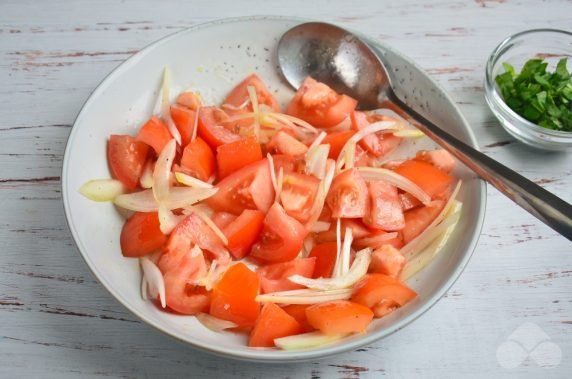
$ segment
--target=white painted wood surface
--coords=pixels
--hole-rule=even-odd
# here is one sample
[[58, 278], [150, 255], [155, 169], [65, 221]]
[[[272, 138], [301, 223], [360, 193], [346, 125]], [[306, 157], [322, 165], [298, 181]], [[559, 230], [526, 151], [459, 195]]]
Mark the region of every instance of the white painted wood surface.
[[[501, 129], [484, 102], [482, 81], [486, 59], [494, 46], [511, 33], [534, 27], [572, 28], [572, 1], [453, 0], [363, 1], [358, 5], [345, 1], [149, 1], [41, 1], [1, 0], [0, 5], [0, 361], [0, 377], [68, 377], [317, 378], [440, 377], [571, 377], [572, 365], [572, 245], [489, 187], [486, 221], [479, 245], [469, 266], [445, 298], [418, 321], [383, 341], [347, 354], [313, 362], [283, 365], [266, 365], [232, 361], [198, 352], [151, 329], [125, 310], [95, 280], [76, 249], [65, 223], [59, 181], [64, 148], [73, 120], [91, 91], [116, 65], [152, 41], [194, 24], [224, 17], [257, 14], [293, 15], [339, 23], [386, 42], [415, 60], [449, 91], [473, 126], [483, 151], [572, 202], [572, 154], [536, 152], [516, 142]], [[537, 325], [555, 345], [529, 358], [516, 368], [508, 369], [506, 350], [497, 350], [515, 330], [527, 322]]]

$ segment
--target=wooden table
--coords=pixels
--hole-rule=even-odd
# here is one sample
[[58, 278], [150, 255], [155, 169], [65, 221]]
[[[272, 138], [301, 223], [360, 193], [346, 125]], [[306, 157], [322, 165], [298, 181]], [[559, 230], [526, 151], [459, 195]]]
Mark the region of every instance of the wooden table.
[[[287, 1], [181, 1], [41, 1], [4, 0], [0, 5], [0, 244], [0, 377], [101, 377], [286, 378], [463, 377], [569, 377], [572, 370], [572, 244], [489, 187], [487, 214], [479, 245], [467, 269], [444, 299], [418, 321], [383, 341], [347, 354], [313, 362], [283, 365], [267, 365], [238, 362], [211, 356], [182, 345], [143, 324], [115, 301], [95, 279], [77, 251], [66, 224], [61, 200], [60, 175], [64, 148], [75, 117], [92, 90], [115, 66], [152, 41], [195, 24], [219, 18], [255, 14], [295, 15], [337, 23], [364, 33], [389, 44], [414, 59], [450, 92], [474, 129], [482, 151], [572, 202], [572, 154], [544, 153], [523, 146], [504, 132], [485, 104], [483, 89], [484, 66], [489, 53], [505, 37], [521, 30], [538, 27], [572, 28], [572, 1], [430, 1], [415, 0], [386, 2], [373, 0], [360, 2], [291, 0]], [[524, 346], [534, 353], [521, 364], [518, 354]]]

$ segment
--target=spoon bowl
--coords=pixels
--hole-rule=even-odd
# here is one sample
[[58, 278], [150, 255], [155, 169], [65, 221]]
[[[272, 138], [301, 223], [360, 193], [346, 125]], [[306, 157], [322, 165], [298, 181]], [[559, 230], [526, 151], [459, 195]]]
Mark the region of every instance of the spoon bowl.
[[281, 71], [286, 79], [293, 87], [298, 88], [304, 79], [309, 76], [328, 85], [337, 91], [353, 97], [362, 109], [378, 108], [389, 102], [416, 127], [457, 158], [466, 166], [520, 206], [568, 239], [572, 241], [572, 206], [553, 194], [507, 167], [492, 159], [448, 133], [424, 117], [396, 95], [392, 88], [390, 78], [384, 64], [368, 45], [350, 32], [337, 26], [325, 23], [310, 22], [301, 24], [289, 30], [282, 36], [278, 46], [278, 60]]

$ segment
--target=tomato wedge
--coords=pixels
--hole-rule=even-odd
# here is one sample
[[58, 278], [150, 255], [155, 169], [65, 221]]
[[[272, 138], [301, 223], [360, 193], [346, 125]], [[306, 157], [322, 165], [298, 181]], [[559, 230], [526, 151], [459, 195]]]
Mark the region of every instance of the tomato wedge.
[[148, 152], [148, 146], [132, 137], [127, 135], [111, 135], [109, 139], [107, 149], [108, 161], [112, 175], [116, 179], [120, 181], [129, 189], [135, 189], [138, 185], [146, 160]]
[[261, 293], [268, 293], [285, 291], [303, 288], [303, 286], [292, 282], [287, 278], [293, 275], [300, 275], [304, 277], [311, 278], [313, 274], [316, 262], [316, 258], [309, 257], [297, 259], [287, 262], [273, 264], [260, 267], [257, 271], [261, 281]]
[[294, 173], [284, 174], [282, 191], [280, 195], [280, 199], [286, 213], [304, 224], [310, 217], [313, 204], [317, 194], [320, 183], [320, 180], [313, 176]]
[[273, 137], [267, 145], [267, 150], [273, 153], [282, 154], [295, 157], [303, 155], [307, 152], [308, 148], [307, 146], [291, 135], [283, 131], [280, 131]]
[[222, 179], [234, 172], [247, 165], [262, 159], [262, 152], [260, 144], [255, 136], [249, 136], [233, 142], [222, 145], [217, 148], [218, 178]]
[[[251, 74], [232, 89], [223, 102], [223, 104], [229, 104], [236, 107], [240, 106], [250, 98], [248, 92], [247, 87], [250, 86], [254, 87], [259, 104], [264, 104], [270, 107], [274, 111], [281, 111], [278, 102], [268, 89], [259, 76], [255, 74]], [[247, 109], [252, 112], [252, 106], [250, 103]]]
[[280, 307], [273, 303], [265, 303], [257, 319], [249, 339], [248, 346], [253, 347], [271, 347], [275, 346], [274, 339], [298, 334], [302, 332], [302, 328], [298, 321], [287, 313]]
[[212, 292], [210, 308], [210, 314], [215, 317], [234, 322], [241, 328], [249, 328], [253, 326], [258, 316], [260, 308], [259, 304], [255, 299], [259, 292], [259, 276], [242, 263], [237, 263], [229, 268], [215, 285]]
[[176, 100], [176, 104], [183, 106], [190, 109], [190, 110], [197, 111], [201, 105], [201, 101], [199, 97], [196, 93], [190, 92], [183, 92], [178, 96]]
[[388, 244], [385, 244], [373, 251], [369, 268], [369, 272], [384, 274], [394, 278], [398, 278], [405, 265], [406, 261], [405, 257], [394, 247]]
[[306, 121], [316, 127], [327, 128], [334, 126], [346, 119], [357, 106], [357, 101], [349, 96], [338, 94], [328, 86], [315, 80], [308, 76], [302, 84], [287, 107], [286, 113]]
[[335, 177], [332, 183], [326, 200], [328, 205], [332, 211], [332, 217], [337, 218], [363, 218], [366, 212], [368, 197], [368, 192], [366, 183], [357, 170], [354, 168], [342, 172]]
[[405, 225], [404, 229], [402, 230], [403, 238], [403, 242], [406, 244], [425, 230], [430, 224], [439, 214], [445, 205], [445, 201], [441, 200], [434, 200], [428, 205], [411, 210], [404, 213]]
[[447, 173], [450, 173], [454, 169], [456, 162], [453, 156], [447, 151], [442, 149], [430, 151], [417, 151], [415, 159], [417, 160], [424, 161], [433, 165], [434, 166]]
[[143, 212], [135, 212], [124, 224], [121, 232], [120, 243], [123, 256], [128, 257], [141, 257], [149, 254], [161, 248], [168, 239], [161, 231], [157, 212], [141, 213]]
[[244, 209], [257, 209], [263, 212], [267, 212], [274, 200], [275, 196], [270, 173], [269, 165], [266, 158], [248, 165], [233, 173], [216, 184], [218, 190], [216, 194], [206, 200], [207, 204], [216, 211], [223, 211], [239, 215]]
[[267, 263], [285, 262], [294, 259], [299, 253], [302, 247], [304, 239], [307, 233], [306, 228], [295, 219], [287, 215], [283, 208], [279, 204], [274, 203], [266, 215], [264, 222], [264, 227], [259, 241], [252, 247], [251, 256], [262, 262]]
[[212, 219], [213, 221], [221, 230], [225, 228], [232, 222], [236, 220], [237, 216], [233, 214], [226, 212], [218, 212], [213, 215]]
[[327, 144], [331, 146], [329, 152], [328, 157], [332, 159], [337, 159], [343, 147], [347, 142], [357, 131], [351, 130], [347, 130], [349, 131], [345, 131], [330, 133], [324, 138], [322, 144]]
[[315, 330], [308, 322], [306, 315], [306, 309], [311, 305], [296, 304], [292, 304], [283, 307], [282, 309], [291, 316], [299, 323], [301, 327], [304, 332], [309, 332]]
[[247, 209], [242, 212], [240, 216], [228, 223], [228, 225], [224, 227], [223, 231], [228, 240], [228, 249], [235, 259], [242, 259], [249, 253], [253, 245], [262, 231], [265, 216], [263, 212], [256, 210], [249, 210]]
[[223, 126], [224, 122], [228, 120], [228, 116], [222, 109], [210, 106], [212, 107], [201, 107], [199, 111], [198, 129], [198, 133], [211, 148], [214, 149], [223, 144], [238, 141], [241, 137], [237, 134], [234, 133]]
[[373, 313], [368, 307], [349, 301], [342, 300], [317, 304], [311, 306], [306, 309], [306, 315], [310, 325], [327, 335], [343, 335], [351, 333], [361, 332], [365, 330], [373, 318]]
[[182, 105], [174, 104], [170, 108], [171, 117], [177, 128], [181, 136], [181, 146], [185, 147], [190, 142], [192, 135], [196, 112]]
[[386, 275], [380, 274], [368, 274], [356, 284], [353, 291], [351, 301], [361, 304], [369, 308], [373, 308], [383, 299], [395, 301], [401, 306], [406, 304], [417, 296], [416, 292], [411, 289], [397, 280]]
[[403, 229], [405, 225], [404, 217], [400, 201], [396, 187], [382, 181], [373, 181], [368, 183], [369, 197], [369, 205], [367, 208], [365, 216], [363, 220], [365, 224], [373, 228], [380, 229], [387, 231], [397, 231]]
[[415, 160], [407, 160], [397, 167], [394, 171], [412, 181], [422, 189], [432, 198], [440, 194], [448, 189], [454, 180], [450, 175], [431, 164], [423, 161]]
[[332, 274], [335, 264], [337, 257], [337, 244], [334, 240], [334, 242], [327, 242], [315, 245], [312, 249], [308, 257], [316, 259], [315, 266], [312, 278], [330, 278]]
[[161, 120], [155, 116], [154, 116], [142, 126], [136, 138], [136, 140], [144, 143], [153, 148], [157, 155], [159, 155], [163, 149], [166, 144], [173, 138], [170, 133], [167, 126]]
[[181, 167], [192, 176], [193, 176], [202, 181], [208, 181], [215, 172], [216, 165], [215, 160], [215, 156], [209, 145], [204, 140], [198, 137], [195, 140], [187, 144], [183, 151], [183, 154], [181, 160]]
[[173, 233], [176, 231], [178, 235], [183, 236], [193, 243], [198, 245], [202, 249], [206, 250], [214, 254], [218, 257], [223, 257], [227, 255], [227, 252], [221, 240], [214, 232], [200, 217], [195, 214], [191, 214], [185, 218], [177, 225]]

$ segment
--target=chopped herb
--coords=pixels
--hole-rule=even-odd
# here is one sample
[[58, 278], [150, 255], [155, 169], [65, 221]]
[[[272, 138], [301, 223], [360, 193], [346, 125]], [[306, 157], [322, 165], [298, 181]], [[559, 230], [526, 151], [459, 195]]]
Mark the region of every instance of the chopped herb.
[[522, 117], [542, 127], [555, 130], [572, 132], [572, 76], [567, 67], [567, 57], [559, 60], [554, 73], [546, 71], [548, 64], [542, 59], [531, 59], [526, 62], [519, 75], [513, 66], [507, 63], [503, 63], [504, 73], [498, 75], [495, 79], [505, 103]]

